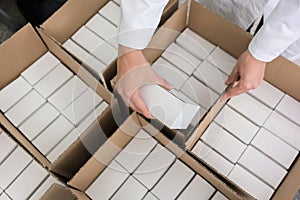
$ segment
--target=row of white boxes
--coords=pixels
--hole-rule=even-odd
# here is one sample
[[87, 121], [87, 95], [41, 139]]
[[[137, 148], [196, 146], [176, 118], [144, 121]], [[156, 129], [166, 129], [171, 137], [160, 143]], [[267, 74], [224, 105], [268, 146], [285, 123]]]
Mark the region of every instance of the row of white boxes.
[[0, 109], [16, 128], [17, 127], [36, 148], [53, 163], [91, 124], [109, 105], [92, 89], [88, 86], [76, 75], [75, 75], [54, 56], [49, 51], [29, 67], [14, 81], [0, 91]]
[[51, 174], [49, 173], [36, 161], [19, 145], [3, 131], [0, 128], [0, 195], [0, 200], [22, 200], [26, 199], [31, 200], [39, 200], [42, 196], [54, 183], [64, 185], [63, 183], [62, 183]]

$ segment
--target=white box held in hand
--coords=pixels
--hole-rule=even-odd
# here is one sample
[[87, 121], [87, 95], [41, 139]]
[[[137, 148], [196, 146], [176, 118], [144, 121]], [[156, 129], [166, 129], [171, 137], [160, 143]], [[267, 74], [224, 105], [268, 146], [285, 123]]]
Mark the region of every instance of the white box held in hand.
[[298, 151], [293, 148], [282, 140], [265, 129], [263, 128], [262, 127], [251, 143], [252, 144], [256, 147], [262, 151], [267, 155], [279, 163], [287, 169], [288, 169], [296, 157], [298, 153]]
[[300, 124], [300, 102], [299, 102], [288, 95], [285, 95], [283, 99], [280, 102], [276, 108], [276, 110], [285, 116], [289, 119], [298, 124], [299, 126]]
[[257, 199], [262, 200], [269, 200], [271, 197], [274, 191], [272, 188], [267, 185], [250, 173], [240, 166], [236, 165], [228, 177], [231, 180], [251, 195]]
[[166, 90], [159, 86], [155, 84], [144, 85], [140, 90], [140, 95], [142, 99], [143, 99], [151, 114], [161, 122], [167, 126], [172, 129], [186, 129], [198, 111], [200, 107], [195, 105], [185, 103]]
[[16, 126], [20, 126], [22, 122], [23, 122], [40, 107], [46, 102], [46, 100], [34, 90], [33, 90], [29, 93], [16, 104], [5, 114], [8, 119]]
[[119, 6], [113, 2], [111, 1], [110, 0], [107, 4], [98, 11], [100, 15], [104, 16], [107, 19], [111, 22], [116, 26], [118, 27], [121, 19], [121, 10]]
[[186, 28], [180, 35], [176, 40], [177, 43], [195, 56], [202, 60], [205, 60], [215, 47], [215, 45], [214, 45], [199, 35], [192, 31], [188, 28]]
[[6, 133], [2, 132], [0, 135], [0, 163], [2, 163], [2, 162], [14, 149], [17, 145], [12, 138], [9, 137]]
[[164, 58], [181, 70], [190, 76], [197, 67], [201, 62], [201, 61], [185, 50], [181, 47], [175, 43], [172, 43], [164, 52], [162, 55], [163, 59]]
[[162, 178], [153, 189], [152, 191], [154, 195], [158, 197], [160, 199], [175, 199], [175, 197], [179, 194], [192, 178], [194, 174], [194, 172], [188, 167], [185, 164], [178, 160], [175, 161], [175, 162]]
[[241, 157], [238, 162], [238, 163], [263, 180], [275, 189], [277, 188], [287, 173], [287, 171], [261, 152], [256, 149], [252, 146], [248, 146], [246, 150]]
[[5, 87], [0, 91], [0, 107], [1, 111], [5, 113], [8, 109], [12, 107], [12, 106], [29, 92], [32, 88], [32, 87], [23, 77], [19, 77]]

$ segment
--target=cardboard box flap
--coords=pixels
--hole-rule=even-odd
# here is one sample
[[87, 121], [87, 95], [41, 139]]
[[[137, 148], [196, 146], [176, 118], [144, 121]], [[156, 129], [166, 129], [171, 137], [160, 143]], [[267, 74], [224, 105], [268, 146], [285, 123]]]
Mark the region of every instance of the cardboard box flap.
[[3, 43], [0, 47], [0, 67], [1, 71], [0, 76], [0, 90], [19, 76], [19, 74], [27, 68], [31, 64], [44, 54], [48, 50], [43, 43], [30, 24], [27, 24], [17, 32], [10, 38]]
[[55, 184], [52, 185], [48, 190], [41, 198], [41, 200], [55, 200], [59, 199], [68, 200], [76, 200], [77, 198], [70, 190], [63, 186], [55, 183]]

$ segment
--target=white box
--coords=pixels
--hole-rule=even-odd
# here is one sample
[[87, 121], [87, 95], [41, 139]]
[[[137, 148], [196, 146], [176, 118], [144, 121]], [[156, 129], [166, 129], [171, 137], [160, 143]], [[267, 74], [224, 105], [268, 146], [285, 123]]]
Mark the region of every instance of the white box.
[[201, 139], [211, 147], [217, 151], [226, 158], [233, 163], [236, 163], [247, 146], [240, 141], [229, 133], [214, 122], [212, 122], [201, 137]]
[[214, 120], [216, 122], [225, 129], [232, 134], [242, 141], [247, 144], [249, 144], [259, 130], [259, 127], [254, 124], [243, 116], [238, 113], [228, 106], [226, 104], [219, 113]]
[[61, 112], [70, 104], [81, 94], [86, 90], [88, 89], [88, 87], [79, 77], [75, 76], [72, 77], [72, 78], [61, 87], [52, 95], [51, 94], [50, 98], [47, 100], [51, 103]]
[[280, 138], [299, 151], [300, 151], [300, 126], [297, 125], [280, 114], [275, 111], [276, 112], [272, 112], [272, 113], [263, 126], [271, 132], [273, 133]]
[[153, 189], [152, 191], [155, 196], [156, 196], [160, 199], [175, 199], [188, 183], [192, 178], [194, 176], [194, 172], [192, 170], [179, 160], [176, 160], [175, 162], [162, 178], [156, 185]]
[[134, 173], [133, 176], [137, 178], [143, 185], [150, 190], [151, 190], [158, 181], [168, 169], [169, 167], [174, 161], [176, 157], [167, 149], [159, 144], [158, 144], [137, 169]]
[[181, 47], [175, 43], [172, 43], [164, 52], [162, 55], [163, 59], [164, 58], [184, 72], [190, 76], [196, 68], [200, 65], [201, 61], [185, 50]]
[[63, 64], [58, 64], [60, 65], [57, 65], [55, 69], [54, 69], [50, 72], [33, 87], [46, 99], [73, 76], [72, 72], [66, 68]]
[[101, 38], [91, 31], [84, 26], [83, 26], [70, 38], [82, 47], [87, 51], [91, 53], [92, 53], [94, 49], [104, 42]]
[[209, 62], [218, 68], [226, 74], [229, 75], [231, 74], [232, 70], [236, 64], [237, 62], [237, 60], [226, 52], [220, 48], [218, 47], [217, 46], [209, 56], [208, 55], [207, 61]]
[[209, 109], [215, 102], [219, 96], [219, 95], [207, 87], [199, 81], [193, 77], [190, 77], [184, 85], [182, 86], [181, 91], [185, 94], [190, 98], [192, 99], [198, 104], [206, 109]]
[[208, 200], [212, 195], [215, 191], [214, 187], [211, 186], [208, 182], [198, 175], [197, 174], [177, 199], [180, 200]]
[[154, 196], [151, 192], [148, 192], [144, 198], [142, 199], [145, 200], [158, 200], [158, 198]]
[[114, 47], [105, 41], [105, 42], [100, 44], [96, 47], [92, 53], [94, 56], [102, 62], [107, 65], [111, 64], [118, 56], [118, 50]]
[[20, 76], [0, 91], [0, 107], [1, 111], [5, 113], [9, 108], [10, 108], [23, 97], [32, 89], [32, 87], [24, 78]]
[[147, 192], [147, 189], [140, 183], [134, 178], [131, 176], [129, 176], [129, 177], [126, 181], [116, 193], [111, 199], [114, 200], [122, 200], [126, 199], [135, 200], [139, 200], [143, 198]]
[[114, 2], [120, 6], [121, 4], [121, 0], [114, 0]]
[[13, 139], [9, 137], [6, 133], [2, 132], [0, 135], [0, 163], [2, 163], [2, 162], [15, 148], [17, 146]]
[[201, 141], [198, 141], [197, 143], [192, 150], [193, 153], [210, 165], [217, 170], [217, 171], [225, 176], [227, 176], [234, 166], [234, 165], [218, 153], [206, 145]]
[[298, 124], [299, 126], [300, 124], [300, 102], [299, 102], [288, 95], [285, 95], [283, 99], [280, 102], [276, 108], [276, 110], [285, 116], [289, 119]]
[[34, 63], [24, 71], [20, 74], [32, 85], [34, 85], [41, 79], [57, 65], [61, 62], [54, 56], [54, 55], [49, 52], [48, 52], [41, 57]]
[[275, 189], [277, 188], [287, 173], [287, 171], [272, 160], [256, 149], [252, 146], [248, 146], [246, 150], [241, 157], [238, 162], [239, 164], [260, 178], [268, 184]]
[[29, 93], [16, 104], [9, 110], [8, 111], [5, 115], [15, 126], [19, 127], [21, 124], [23, 122], [33, 113], [47, 101], [34, 90], [33, 90]]
[[87, 27], [93, 31], [102, 38], [106, 41], [113, 45], [116, 49], [118, 47], [118, 43], [117, 39], [118, 33], [118, 28], [114, 25], [108, 21], [100, 15], [96, 14], [86, 23], [86, 27]]
[[68, 106], [65, 109], [62, 113], [68, 119], [75, 125], [79, 125], [87, 115], [91, 112], [99, 105], [102, 100], [102, 98], [95, 92], [90, 88], [89, 88], [85, 91], [75, 100]]
[[123, 183], [127, 178], [129, 176], [128, 172], [124, 171], [126, 170], [120, 166], [117, 162], [113, 161], [112, 162], [112, 163], [107, 166], [107, 167], [97, 178], [89, 187], [86, 191], [86, 194], [88, 194], [90, 198], [94, 200], [109, 199], [117, 190]]
[[53, 148], [75, 127], [65, 118], [61, 114], [54, 122], [37, 137], [34, 139], [32, 143], [37, 147], [42, 154], [47, 155], [51, 150]]
[[32, 115], [20, 126], [20, 130], [30, 141], [34, 139], [37, 136], [49, 125], [59, 116], [59, 112], [49, 103], [46, 103], [40, 108]]
[[262, 126], [270, 114], [271, 114], [272, 110], [252, 97], [246, 93], [244, 93], [239, 95], [232, 98], [228, 103], [230, 106], [243, 115], [259, 126]]
[[4, 191], [0, 196], [0, 200], [11, 200], [11, 199]]
[[6, 189], [11, 183], [23, 170], [30, 162], [32, 159], [21, 147], [17, 147], [10, 155], [0, 166], [0, 178], [1, 176], [0, 182], [0, 186], [2, 189]]
[[259, 100], [266, 105], [274, 109], [283, 97], [284, 95], [284, 93], [269, 83], [263, 80], [261, 84], [255, 89], [253, 90], [249, 90], [248, 93]]
[[225, 197], [222, 193], [219, 192], [215, 193], [215, 195], [210, 199], [213, 200], [229, 200], [229, 199]]
[[180, 35], [176, 40], [177, 43], [191, 53], [198, 58], [202, 60], [205, 60], [215, 47], [215, 45], [214, 45], [208, 41], [188, 28], [186, 28]]
[[71, 39], [68, 39], [63, 45], [64, 48], [76, 57], [83, 61], [89, 56], [89, 53], [77, 44]]
[[164, 59], [160, 57], [161, 58], [158, 58], [152, 66], [155, 72], [163, 78], [168, 82], [173, 85], [174, 88], [178, 90], [182, 87], [186, 80], [188, 80], [188, 75], [187, 75], [180, 70]]
[[252, 144], [273, 159], [279, 163], [287, 169], [288, 169], [296, 157], [298, 153], [298, 151], [293, 148], [283, 141], [262, 127], [251, 143]]
[[109, 1], [105, 6], [101, 8], [98, 12], [100, 14], [110, 21], [111, 22], [116, 26], [118, 27], [120, 23], [121, 17], [121, 10], [119, 6], [111, 1]]
[[145, 158], [154, 147], [156, 145], [157, 141], [153, 139], [150, 135], [143, 130], [141, 130], [120, 153], [116, 156], [115, 160], [123, 166], [129, 173], [133, 173], [134, 171], [138, 166]]
[[14, 181], [8, 188], [6, 191], [10, 197], [15, 200], [22, 200], [27, 199], [30, 195], [42, 182], [47, 176], [48, 174], [46, 170], [40, 165], [35, 161], [32, 161], [28, 167], [22, 172], [20, 176], [17, 177]]
[[228, 76], [222, 72], [206, 61], [203, 61], [197, 68], [193, 73], [193, 77], [194, 76], [201, 81], [206, 85], [212, 89], [219, 94], [222, 94], [226, 88], [225, 81], [227, 80]]
[[59, 184], [61, 184], [58, 180], [54, 178], [50, 175], [42, 184], [42, 185], [39, 186], [30, 197], [28, 200], [37, 200], [41, 198], [54, 183]]
[[271, 197], [274, 191], [273, 189], [264, 183], [247, 171], [238, 165], [236, 165], [228, 177], [228, 178], [234, 182], [251, 195], [257, 199], [262, 200], [269, 200]]

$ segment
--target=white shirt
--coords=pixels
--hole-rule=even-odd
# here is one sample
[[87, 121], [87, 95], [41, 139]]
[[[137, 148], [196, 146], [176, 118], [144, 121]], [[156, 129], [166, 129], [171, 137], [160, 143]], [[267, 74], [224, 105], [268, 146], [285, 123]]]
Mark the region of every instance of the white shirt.
[[[267, 62], [271, 61], [281, 54], [290, 55], [290, 58], [294, 56], [300, 52], [300, 0], [280, 0], [273, 12], [270, 15], [263, 26], [250, 43], [248, 48], [251, 53], [256, 59]], [[160, 20], [163, 9], [168, 1], [166, 0], [121, 0], [122, 19], [121, 21], [119, 33], [119, 42], [121, 45], [137, 49], [142, 49], [146, 47], [150, 40]], [[267, 1], [264, 1], [256, 7], [252, 7], [258, 10], [256, 14], [259, 14]], [[242, 0], [235, 0], [237, 1], [246, 2]], [[233, 0], [227, 0], [228, 3]], [[228, 5], [235, 6], [234, 4], [230, 4]], [[251, 20], [248, 17], [248, 22]]]

